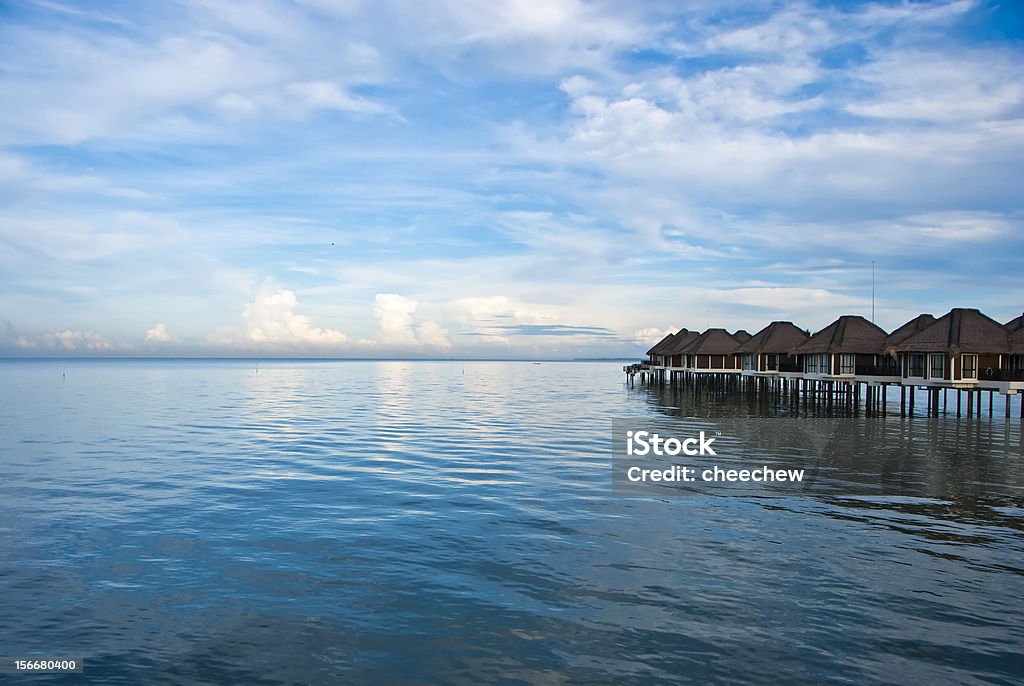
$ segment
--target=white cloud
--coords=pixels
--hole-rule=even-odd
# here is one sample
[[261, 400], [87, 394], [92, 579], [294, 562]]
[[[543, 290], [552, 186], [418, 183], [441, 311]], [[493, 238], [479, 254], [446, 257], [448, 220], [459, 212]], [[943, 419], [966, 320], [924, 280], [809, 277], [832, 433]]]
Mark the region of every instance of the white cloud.
[[33, 213], [22, 216], [0, 216], [0, 240], [33, 252], [37, 251], [55, 260], [67, 262], [85, 262], [107, 258], [129, 253], [162, 250], [185, 241], [189, 235], [176, 218], [132, 210], [107, 213], [85, 213], [60, 216]]
[[1024, 103], [1024, 82], [1018, 77], [1024, 63], [1014, 52], [974, 51], [964, 53], [932, 52], [920, 50], [903, 50], [886, 54], [851, 73], [852, 77], [861, 81], [871, 89], [872, 95], [861, 101], [852, 101], [845, 106], [848, 111], [862, 116], [898, 120], [911, 119], [942, 123], [959, 121], [969, 124], [1006, 116], [1016, 118], [1015, 113]]
[[323, 108], [362, 113], [376, 113], [389, 112], [390, 109], [380, 104], [358, 96], [354, 96], [346, 92], [335, 83], [324, 81], [313, 81], [289, 84], [286, 88], [287, 93], [295, 98], [302, 104], [311, 108]]
[[161, 323], [159, 323], [146, 332], [145, 341], [166, 342], [174, 340], [169, 334], [165, 325]]
[[796, 8], [776, 13], [763, 23], [731, 30], [714, 33], [702, 43], [707, 52], [719, 52], [734, 51], [767, 54], [775, 56], [801, 54], [827, 44], [834, 38], [832, 28], [824, 19], [802, 8]]
[[377, 294], [374, 302], [373, 313], [378, 322], [377, 340], [383, 345], [412, 345], [416, 343], [416, 339], [413, 329], [413, 320], [412, 315], [417, 307], [417, 302], [396, 294]]
[[65, 330], [58, 332], [45, 334], [34, 339], [22, 336], [18, 340], [19, 347], [28, 348], [60, 349], [71, 352], [80, 351], [99, 351], [112, 350], [115, 346], [104, 337], [90, 331]]
[[634, 332], [633, 339], [636, 343], [644, 345], [650, 345], [658, 342], [671, 333], [673, 333], [679, 329], [663, 329], [656, 327], [647, 327]]
[[248, 304], [242, 314], [246, 329], [246, 337], [252, 343], [259, 345], [291, 345], [336, 346], [345, 344], [349, 337], [339, 331], [314, 327], [307, 316], [294, 312], [298, 302], [294, 292], [282, 288], [269, 285], [260, 289], [252, 303]]
[[448, 330], [433, 321], [428, 320], [421, 323], [417, 328], [417, 338], [420, 343], [424, 345], [447, 349], [452, 347], [451, 343], [448, 338]]
[[797, 287], [752, 287], [746, 288], [703, 290], [701, 295], [704, 301], [720, 305], [739, 304], [759, 308], [771, 309], [782, 312], [793, 311], [804, 313], [808, 311], [832, 311], [838, 313], [845, 308], [854, 307], [864, 307], [866, 300], [862, 297], [853, 297], [821, 289]]
[[377, 343], [387, 346], [409, 347], [421, 345], [444, 348], [449, 348], [451, 345], [447, 337], [448, 331], [432, 320], [424, 320], [414, 329], [413, 315], [419, 305], [416, 301], [397, 294], [376, 294], [373, 309], [374, 316], [378, 321]]
[[525, 302], [521, 300], [504, 296], [456, 298], [451, 305], [457, 317], [464, 322], [478, 325], [485, 329], [490, 324], [500, 323], [537, 325], [558, 323], [560, 319], [560, 309], [551, 305]]

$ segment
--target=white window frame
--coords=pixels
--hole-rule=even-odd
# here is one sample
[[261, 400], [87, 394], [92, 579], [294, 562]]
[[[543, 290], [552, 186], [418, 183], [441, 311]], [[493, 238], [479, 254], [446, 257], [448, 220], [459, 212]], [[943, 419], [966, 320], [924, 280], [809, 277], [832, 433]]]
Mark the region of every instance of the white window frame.
[[[962, 379], [965, 380], [977, 380], [979, 371], [978, 366], [978, 354], [963, 354], [961, 357], [962, 365], [961, 369]], [[967, 364], [968, 359], [973, 359], [973, 375], [968, 375], [968, 370], [972, 367]]]
[[[840, 354], [839, 367], [839, 371], [840, 375], [854, 375], [856, 372], [856, 354]], [[850, 361], [850, 364], [845, 364]]]

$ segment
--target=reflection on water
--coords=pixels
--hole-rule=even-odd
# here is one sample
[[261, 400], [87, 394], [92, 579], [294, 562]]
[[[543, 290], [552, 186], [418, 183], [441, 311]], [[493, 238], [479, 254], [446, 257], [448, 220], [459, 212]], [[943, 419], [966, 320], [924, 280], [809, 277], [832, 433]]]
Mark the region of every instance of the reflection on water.
[[[83, 654], [90, 682], [222, 683], [751, 682], [1010, 683], [1021, 678], [1024, 502], [1020, 420], [850, 419], [821, 435], [831, 487], [805, 493], [623, 498], [611, 495], [608, 465], [612, 417], [637, 416], [691, 425], [760, 416], [765, 408], [663, 388], [626, 388], [615, 363], [260, 362], [190, 362], [0, 362], [0, 467], [0, 640], [6, 653]], [[743, 445], [754, 457], [784, 460], [795, 440], [779, 417], [757, 422]]]

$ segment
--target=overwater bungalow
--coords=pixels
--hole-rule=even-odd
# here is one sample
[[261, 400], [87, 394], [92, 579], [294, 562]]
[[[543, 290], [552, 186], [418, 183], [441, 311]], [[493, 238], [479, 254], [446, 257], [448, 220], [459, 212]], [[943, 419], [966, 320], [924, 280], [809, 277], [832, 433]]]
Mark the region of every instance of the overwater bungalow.
[[669, 368], [675, 366], [673, 359], [675, 352], [680, 345], [690, 340], [698, 334], [683, 327], [673, 335], [672, 339], [668, 342], [657, 353], [659, 358], [658, 367]]
[[796, 359], [790, 355], [790, 351], [806, 342], [809, 338], [807, 334], [789, 321], [773, 321], [740, 345], [735, 351], [740, 358], [742, 372], [744, 376], [778, 375], [781, 371], [797, 372]]
[[[743, 329], [732, 334], [719, 327], [699, 333], [685, 329], [664, 338], [647, 352], [652, 363], [624, 366], [629, 381], [692, 382], [698, 387], [752, 392], [764, 398], [789, 398], [793, 409], [801, 399], [804, 413], [841, 411], [856, 413], [863, 397], [865, 412], [886, 415], [886, 392], [890, 385], [900, 388], [900, 416], [914, 415], [915, 389], [926, 389], [929, 415], [946, 409], [948, 390], [955, 390], [956, 416], [961, 416], [962, 396], [967, 398], [966, 416], [981, 416], [982, 392], [988, 390], [988, 412], [992, 414], [994, 393], [1003, 393], [1005, 417], [1011, 417], [1011, 401], [1024, 395], [1024, 314], [1002, 325], [976, 309], [956, 308], [938, 319], [929, 314], [918, 315], [889, 334], [862, 316], [844, 315], [812, 336], [786, 321], [774, 321], [749, 339]], [[1020, 417], [1024, 421], [1024, 401], [1020, 402]]]
[[675, 337], [671, 345], [666, 348], [666, 366], [675, 371], [680, 371], [686, 366], [683, 351], [685, 349], [702, 334], [698, 332], [683, 329]]
[[887, 334], [883, 329], [859, 315], [844, 315], [811, 337], [804, 343], [790, 350], [789, 355], [797, 357], [803, 379], [845, 379], [854, 380], [859, 370], [865, 377], [882, 370], [881, 362], [884, 355], [884, 345]]
[[739, 373], [739, 357], [734, 353], [741, 343], [733, 335], [721, 328], [712, 328], [702, 333], [698, 336], [681, 351], [683, 367], [689, 371], [721, 373]]
[[653, 366], [664, 366], [664, 356], [663, 351], [674, 338], [674, 333], [669, 333], [646, 352], [648, 363]]
[[937, 321], [933, 315], [927, 313], [923, 313], [905, 323], [888, 335], [885, 342], [886, 350], [895, 356], [895, 351], [894, 347], [909, 338], [919, 333], [929, 327]]
[[1009, 370], [1011, 353], [1010, 332], [1001, 324], [975, 309], [955, 308], [924, 329], [892, 347], [900, 359], [901, 377], [905, 383], [921, 386], [934, 386], [950, 388], [999, 388], [996, 382], [1009, 381], [1004, 372]]
[[885, 355], [882, 359], [883, 370], [880, 372], [886, 376], [892, 376], [901, 377], [899, 357], [896, 346], [911, 337], [928, 328], [937, 321], [933, 314], [923, 313], [905, 323], [889, 334], [885, 340], [884, 347]]

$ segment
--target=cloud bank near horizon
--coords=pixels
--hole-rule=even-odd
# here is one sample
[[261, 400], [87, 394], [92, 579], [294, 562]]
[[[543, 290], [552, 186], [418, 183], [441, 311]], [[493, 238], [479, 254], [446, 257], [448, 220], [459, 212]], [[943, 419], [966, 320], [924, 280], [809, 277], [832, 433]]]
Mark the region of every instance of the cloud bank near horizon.
[[0, 89], [0, 355], [213, 354], [538, 357], [630, 356], [679, 326], [755, 329], [778, 317], [815, 330], [842, 313], [869, 314], [874, 263], [877, 323], [891, 329], [920, 312], [972, 305], [1003, 321], [1024, 310], [1018, 267], [1024, 254], [1024, 208], [1019, 181], [1024, 165], [1024, 12], [990, 1], [765, 4], [751, 0], [644, 4], [571, 0], [432, 4], [430, 12], [403, 0], [379, 2], [182, 0], [175, 3], [28, 3], [0, 8]]

